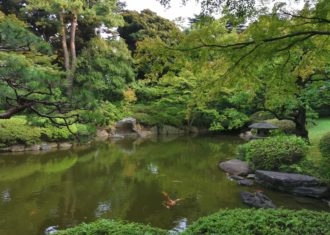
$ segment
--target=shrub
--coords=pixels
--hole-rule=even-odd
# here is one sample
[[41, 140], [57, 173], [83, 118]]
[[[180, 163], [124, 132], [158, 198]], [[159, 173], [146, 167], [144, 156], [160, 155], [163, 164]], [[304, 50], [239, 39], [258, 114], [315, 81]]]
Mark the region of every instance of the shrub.
[[328, 133], [321, 138], [319, 146], [321, 153], [323, 157], [328, 158], [330, 159], [330, 132]]
[[266, 120], [266, 122], [274, 125], [278, 127], [279, 129], [279, 130], [283, 131], [288, 134], [293, 134], [295, 131], [296, 126], [294, 122], [289, 120], [285, 120], [269, 119], [271, 120]]
[[78, 135], [84, 137], [90, 137], [95, 135], [96, 131], [96, 130], [95, 126], [83, 124], [76, 124], [77, 132]]
[[90, 123], [91, 125], [102, 126], [109, 126], [122, 119], [125, 117], [130, 116], [130, 114], [125, 108], [123, 104], [115, 104], [108, 102], [100, 102], [97, 107], [93, 112], [87, 111], [81, 111], [80, 114], [81, 118], [84, 123]]
[[40, 138], [42, 133], [42, 129], [38, 127], [32, 127], [27, 124], [27, 122], [24, 117], [16, 117], [6, 120], [0, 120], [0, 145], [3, 146], [13, 145], [18, 144], [22, 144], [31, 145], [40, 142]]
[[86, 223], [81, 224], [76, 227], [61, 231], [57, 232], [56, 235], [99, 235], [104, 234], [104, 235], [108, 234], [125, 235], [157, 235], [168, 234], [168, 232], [164, 230], [158, 228], [154, 228], [149, 226], [135, 223], [128, 223], [119, 221], [107, 220], [103, 219], [89, 224], [84, 224]]
[[[62, 141], [71, 139], [73, 136], [71, 132], [65, 127], [58, 127], [52, 126], [48, 126], [44, 128], [43, 129], [43, 139], [45, 139], [48, 141]], [[76, 132], [76, 128], [74, 128], [75, 130]]]
[[273, 170], [277, 170], [284, 165], [290, 165], [299, 162], [302, 158], [306, 156], [308, 145], [302, 138], [294, 136], [276, 136], [263, 139], [255, 140], [243, 145], [239, 148], [240, 158], [244, 160], [248, 161], [252, 168], [256, 169]]
[[234, 210], [225, 210], [209, 216], [201, 218], [190, 226], [182, 235], [214, 234], [229, 235], [235, 234], [236, 235], [253, 235], [257, 234], [264, 235], [309, 235], [313, 234], [324, 235], [329, 234], [330, 228], [330, 213], [304, 210], [297, 211], [278, 209], [280, 210], [264, 209], [236, 209]]

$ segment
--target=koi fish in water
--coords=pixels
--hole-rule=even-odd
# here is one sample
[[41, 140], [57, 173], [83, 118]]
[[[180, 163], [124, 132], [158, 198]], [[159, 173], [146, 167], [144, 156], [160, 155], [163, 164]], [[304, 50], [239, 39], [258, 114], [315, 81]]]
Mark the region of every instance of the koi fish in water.
[[175, 206], [176, 206], [179, 201], [183, 200], [184, 199], [180, 198], [174, 200], [169, 197], [168, 193], [164, 192], [162, 192], [162, 193], [165, 198], [164, 204], [166, 208], [170, 209], [171, 208]]

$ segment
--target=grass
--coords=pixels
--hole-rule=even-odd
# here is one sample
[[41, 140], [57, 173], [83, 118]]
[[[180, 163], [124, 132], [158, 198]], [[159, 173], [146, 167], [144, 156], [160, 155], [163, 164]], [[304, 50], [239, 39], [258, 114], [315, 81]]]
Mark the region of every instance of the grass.
[[308, 159], [315, 161], [319, 161], [321, 156], [321, 154], [319, 148], [319, 144], [320, 140], [326, 133], [330, 132], [330, 118], [322, 118], [324, 119], [319, 119], [315, 121], [315, 125], [309, 127], [309, 136], [311, 144], [311, 147], [308, 155]]
[[322, 136], [329, 132], [330, 132], [330, 118], [322, 118], [324, 119], [319, 119], [315, 121], [315, 125], [309, 128], [309, 134], [310, 140], [313, 145], [316, 144], [318, 144]]

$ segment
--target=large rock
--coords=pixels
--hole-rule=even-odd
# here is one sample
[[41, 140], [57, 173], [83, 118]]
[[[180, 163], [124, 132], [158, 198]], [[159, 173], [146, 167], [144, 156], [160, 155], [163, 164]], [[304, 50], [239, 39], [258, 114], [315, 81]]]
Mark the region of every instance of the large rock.
[[240, 194], [242, 199], [244, 203], [253, 207], [260, 208], [276, 208], [276, 207], [272, 201], [272, 200], [262, 193], [260, 192], [253, 193], [247, 192], [241, 192]]
[[254, 184], [254, 182], [252, 180], [248, 179], [245, 178], [237, 175], [232, 175], [228, 177], [231, 181], [232, 180], [236, 181], [239, 185], [246, 186], [253, 186]]
[[315, 177], [310, 176], [306, 175], [287, 173], [268, 171], [257, 170], [256, 173], [256, 178], [257, 182], [267, 187], [294, 194], [302, 196], [306, 196], [318, 198], [323, 198], [329, 196], [330, 190], [324, 185]]
[[253, 172], [252, 171], [246, 162], [237, 159], [233, 159], [228, 161], [222, 162], [218, 165], [221, 169], [230, 174], [233, 175], [245, 176]]
[[103, 129], [98, 129], [96, 133], [96, 139], [99, 140], [105, 140], [109, 138], [109, 134], [107, 130]]
[[117, 122], [115, 126], [115, 134], [118, 135], [125, 136], [129, 136], [138, 137], [139, 136], [137, 132], [136, 133], [136, 129], [138, 129], [136, 119], [131, 117], [127, 117], [129, 118], [125, 118]]
[[138, 134], [138, 136], [142, 138], [146, 138], [159, 135], [158, 134], [158, 128], [156, 126], [152, 127], [150, 127], [144, 126], [138, 123], [134, 125], [133, 130], [134, 131]]

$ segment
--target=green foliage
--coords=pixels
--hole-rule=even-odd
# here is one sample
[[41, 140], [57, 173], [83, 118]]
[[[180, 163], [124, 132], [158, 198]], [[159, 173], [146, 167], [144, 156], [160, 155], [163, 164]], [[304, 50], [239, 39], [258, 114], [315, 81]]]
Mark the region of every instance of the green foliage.
[[57, 232], [56, 235], [97, 235], [102, 234], [107, 235], [105, 234], [128, 235], [157, 235], [168, 234], [168, 232], [164, 230], [158, 228], [154, 228], [147, 225], [143, 225], [135, 223], [128, 223], [119, 221], [107, 220], [103, 219], [89, 224], [82, 224], [77, 226], [77, 227]]
[[30, 45], [32, 49], [40, 51], [46, 53], [50, 53], [50, 46], [43, 40], [28, 30], [28, 27], [26, 23], [18, 19], [13, 15], [5, 16], [0, 10], [0, 39], [1, 45], [7, 49], [12, 49], [24, 47]]
[[97, 107], [92, 111], [94, 112], [86, 111], [81, 111], [81, 118], [83, 121], [96, 126], [109, 126], [122, 119], [125, 117], [130, 116], [130, 112], [126, 110], [125, 105], [121, 103], [117, 104], [114, 104], [110, 102], [106, 101], [104, 102], [100, 102]]
[[251, 120], [253, 123], [257, 122], [261, 122], [266, 120], [273, 119], [274, 117], [273, 115], [268, 112], [259, 111], [259, 112], [254, 113], [250, 116]]
[[[59, 127], [51, 126], [47, 126], [47, 127], [43, 129], [43, 138], [48, 141], [60, 141], [69, 140], [73, 138], [73, 136], [71, 132], [65, 127]], [[76, 130], [73, 131], [76, 132]]]
[[320, 141], [319, 146], [321, 153], [324, 158], [329, 158], [330, 160], [330, 132], [328, 133], [322, 137]]
[[0, 146], [5, 146], [19, 144], [23, 144], [30, 145], [35, 144], [41, 141], [41, 136], [43, 132], [42, 128], [36, 127], [32, 127], [28, 125], [26, 119], [21, 117], [17, 117], [7, 120], [0, 120]]
[[[282, 209], [277, 210], [267, 209], [235, 209], [233, 210], [223, 210], [210, 216], [202, 217], [191, 225], [181, 234], [185, 235], [202, 234], [245, 235], [264, 234], [275, 235], [279, 234], [288, 235], [307, 235], [312, 234], [327, 235], [330, 229], [330, 214], [325, 212], [318, 212], [306, 210], [297, 211]], [[164, 230], [134, 223], [127, 223], [103, 219], [89, 224], [81, 224], [74, 228], [70, 228], [56, 233], [58, 235], [75, 235], [120, 234], [126, 235], [155, 234], [159, 235], [164, 234], [169, 234], [169, 232]]]
[[294, 122], [289, 120], [283, 120], [272, 119], [268, 120], [265, 120], [265, 122], [270, 123], [276, 126], [282, 131], [285, 133], [289, 134], [293, 134], [295, 130], [296, 126]]
[[106, 40], [99, 38], [93, 38], [86, 46], [82, 52], [78, 62], [77, 79], [76, 89], [78, 90], [76, 98], [78, 100], [86, 100], [90, 106], [92, 100], [106, 100], [110, 101], [121, 100], [123, 97], [123, 93], [129, 84], [134, 80], [135, 76], [132, 66], [133, 62], [130, 53], [122, 40]]
[[239, 152], [239, 156], [248, 162], [254, 169], [271, 170], [277, 170], [286, 165], [291, 165], [298, 162], [305, 157], [307, 153], [308, 147], [307, 143], [302, 138], [294, 136], [277, 136], [273, 137], [269, 137], [264, 139], [255, 140], [240, 146]]
[[121, 23], [121, 17], [116, 13], [117, 7], [117, 0], [102, 0], [104, 1], [96, 0], [91, 2], [87, 2], [82, 0], [57, 0], [53, 1], [35, 0], [28, 0], [26, 8], [31, 11], [37, 10], [46, 12], [50, 14], [54, 14], [63, 13], [69, 16], [73, 13], [77, 14], [79, 20], [87, 22], [91, 21], [95, 24], [100, 25], [102, 21], [106, 26], [111, 27], [116, 26]]
[[150, 126], [158, 125], [157, 126], [167, 125], [171, 125], [179, 127], [184, 125], [185, 121], [185, 117], [184, 106], [175, 100], [171, 99], [162, 99], [153, 103], [145, 104], [141, 104], [135, 105], [134, 110], [134, 117], [140, 122]]
[[73, 140], [74, 138], [74, 133], [81, 137], [90, 137], [94, 135], [96, 131], [96, 128], [90, 125], [82, 124], [74, 124], [69, 127], [72, 133], [65, 127], [56, 127], [49, 124], [49, 120], [45, 118], [36, 117], [27, 119], [32, 121], [30, 124], [25, 116], [18, 117], [20, 116], [6, 120], [0, 120], [0, 147], [3, 147], [18, 144], [30, 145], [39, 143], [43, 141], [55, 142]]
[[233, 108], [227, 108], [229, 109], [225, 109], [221, 115], [217, 115], [216, 118], [212, 123], [210, 129], [212, 131], [232, 130], [235, 130], [241, 128], [250, 120], [248, 116], [241, 112], [240, 112]]
[[159, 126], [167, 124], [167, 125], [182, 126], [187, 123], [187, 108], [191, 91], [190, 91], [194, 86], [194, 80], [189, 78], [183, 73], [178, 76], [172, 74], [168, 74], [160, 79], [156, 82], [150, 81], [139, 81], [134, 87], [137, 96], [138, 102], [133, 108], [133, 116], [137, 118], [141, 122], [150, 125], [157, 125]]
[[213, 234], [230, 235], [234, 234], [237, 235], [253, 235], [257, 234], [268, 235], [305, 235], [316, 234], [325, 235], [329, 234], [330, 228], [330, 214], [325, 212], [317, 212], [305, 210], [296, 211], [279, 209], [278, 210], [266, 209], [237, 209], [233, 210], [224, 210], [212, 215], [199, 219], [189, 227], [182, 235]]
[[168, 41], [171, 37], [170, 36], [171, 32], [174, 31], [178, 32], [179, 30], [173, 22], [167, 19], [163, 18], [159, 16], [155, 13], [149, 10], [144, 10], [139, 13], [135, 11], [126, 11], [122, 13], [123, 18], [125, 22], [124, 25], [118, 28], [118, 33], [119, 31], [121, 37], [124, 38], [129, 48], [133, 52], [135, 52], [137, 45], [137, 43], [142, 41], [147, 38], [159, 38], [164, 41]]

